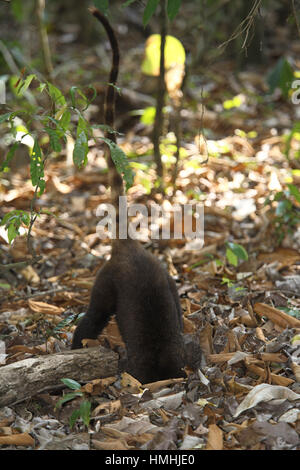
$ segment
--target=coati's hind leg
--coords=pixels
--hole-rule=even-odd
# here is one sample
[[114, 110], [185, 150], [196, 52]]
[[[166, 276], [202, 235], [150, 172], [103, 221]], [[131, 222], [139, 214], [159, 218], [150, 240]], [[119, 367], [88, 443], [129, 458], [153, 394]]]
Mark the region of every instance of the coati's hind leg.
[[96, 339], [108, 322], [110, 317], [116, 311], [116, 296], [109, 263], [100, 270], [98, 274], [92, 290], [89, 307], [87, 312], [83, 318], [80, 321], [74, 333], [72, 344], [72, 349], [82, 348], [82, 339]]

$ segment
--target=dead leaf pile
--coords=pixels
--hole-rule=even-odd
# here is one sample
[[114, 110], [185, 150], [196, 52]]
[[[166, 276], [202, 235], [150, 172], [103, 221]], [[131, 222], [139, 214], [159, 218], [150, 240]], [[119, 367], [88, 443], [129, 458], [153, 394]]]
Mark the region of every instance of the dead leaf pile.
[[[173, 116], [169, 111], [165, 137], [162, 141], [166, 174], [166, 193], [164, 199], [155, 191], [156, 175], [152, 162], [151, 127], [139, 122], [132, 125], [126, 110], [117, 112], [121, 130], [120, 145], [135, 163], [136, 175], [134, 185], [127, 193], [128, 203], [161, 204], [165, 206], [204, 203], [204, 245], [185, 235], [182, 239], [152, 240], [147, 246], [167, 267], [176, 280], [182, 306], [187, 353], [189, 360], [186, 379], [172, 379], [151, 384], [142, 384], [128, 375], [97, 379], [82, 385], [83, 398], [78, 396], [57, 409], [56, 402], [71, 390], [58, 388], [33, 397], [29, 401], [0, 409], [0, 448], [8, 449], [195, 450], [279, 450], [300, 449], [300, 230], [298, 226], [278, 225], [278, 194], [285, 194], [287, 183], [299, 188], [299, 131], [290, 136], [290, 152], [287, 159], [287, 133], [300, 120], [295, 107], [279, 93], [268, 94], [267, 68], [257, 72], [246, 70], [236, 73], [236, 63], [222, 59], [203, 70], [191, 70], [192, 88], [187, 81], [181, 113], [182, 144], [175, 190], [170, 183], [174, 156], [174, 135], [168, 128]], [[99, 238], [96, 231], [98, 206], [109, 202], [108, 183], [102, 147], [89, 143], [88, 165], [83, 169], [77, 170], [70, 162], [71, 156], [69, 145], [62, 154], [48, 159], [45, 170], [46, 190], [38, 202], [41, 213], [31, 230], [35, 252], [43, 260], [36, 264], [0, 270], [0, 368], [18, 361], [69, 349], [78, 316], [86, 311], [96, 272], [110, 256], [110, 242]], [[11, 210], [29, 210], [33, 194], [29, 166], [24, 164], [10, 172], [1, 174], [0, 189], [1, 217]], [[9, 246], [6, 229], [0, 225], [1, 266], [30, 259], [25, 235], [28, 228], [21, 226], [21, 235]], [[187, 2], [176, 27], [195, 57], [199, 57], [199, 27], [183, 29], [186, 21], [193, 21], [194, 2]], [[145, 80], [138, 71], [139, 49], [134, 35], [134, 51], [125, 50], [123, 79], [138, 87], [137, 93], [144, 93]], [[100, 344], [124, 355], [124, 344], [113, 317], [98, 339]], [[79, 417], [71, 430], [69, 420], [84, 399], [91, 402], [91, 414], [88, 426]], [[228, 257], [226, 242], [242, 245], [249, 257], [233, 264]], [[65, 73], [59, 87], [68, 94], [70, 82], [75, 86], [81, 75]], [[178, 229], [172, 212], [158, 222], [160, 230], [170, 221], [171, 233]], [[296, 40], [287, 46], [291, 56], [297, 64], [299, 45]], [[85, 51], [86, 65], [95, 65], [95, 75], [99, 81], [99, 63]], [[299, 201], [291, 196], [288, 208], [299, 215]], [[102, 115], [96, 101], [97, 124]], [[73, 66], [81, 70], [81, 55]], [[273, 48], [282, 48], [281, 41], [277, 41]], [[60, 33], [52, 31], [52, 41]], [[0, 128], [0, 153], [3, 138]]]

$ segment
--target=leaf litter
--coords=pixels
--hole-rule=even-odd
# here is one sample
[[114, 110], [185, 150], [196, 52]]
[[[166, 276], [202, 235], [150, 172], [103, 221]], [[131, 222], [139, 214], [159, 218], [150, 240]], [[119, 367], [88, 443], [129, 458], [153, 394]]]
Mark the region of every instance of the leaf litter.
[[[285, 181], [292, 178], [293, 184], [299, 186], [299, 174], [288, 171], [281, 126], [291, 127], [294, 110], [287, 104], [261, 119], [260, 104], [247, 97], [242, 114], [238, 109], [231, 113], [218, 112], [228, 89], [237, 96], [243, 95], [245, 88], [233, 79], [231, 66], [225, 64], [222, 76], [217, 72], [210, 77], [216, 103], [203, 115], [203, 125], [213, 137], [206, 140], [209, 158], [203, 165], [199, 158], [203, 138], [188, 139], [183, 145], [186, 156], [180, 167], [174, 203], [186, 203], [203, 196], [205, 220], [205, 246], [191, 251], [190, 240], [171, 240], [166, 243], [152, 243], [150, 248], [177, 277], [184, 317], [184, 331], [189, 345], [191, 337], [200, 345], [203, 353], [192, 369], [187, 368], [187, 379], [141, 384], [127, 375], [92, 381], [81, 387], [85, 396], [93, 405], [88, 427], [79, 419], [72, 429], [68, 420], [83, 400], [79, 396], [58, 409], [54, 406], [62, 395], [61, 390], [48, 391], [32, 397], [30, 401], [0, 408], [0, 447], [7, 449], [139, 449], [180, 450], [300, 449], [300, 305], [299, 288], [300, 244], [299, 229], [284, 235], [280, 247], [274, 230], [275, 214], [264, 205], [266, 198], [286, 188]], [[38, 355], [64, 351], [69, 348], [74, 328], [74, 317], [86, 310], [95, 274], [109, 256], [110, 240], [100, 241], [96, 234], [95, 210], [99, 204], [110, 202], [105, 190], [107, 177], [98, 170], [104, 159], [101, 151], [91, 147], [87, 168], [79, 172], [71, 170], [64, 159], [59, 158], [49, 163], [46, 172], [47, 190], [40, 201], [41, 206], [52, 208], [58, 219], [43, 213], [32, 229], [38, 254], [43, 255], [43, 263], [20, 270], [0, 271], [0, 366]], [[1, 187], [1, 200], [9, 210], [28, 207], [33, 194], [25, 168], [5, 176], [6, 184]], [[19, 236], [12, 245], [8, 244], [7, 235], [0, 226], [2, 265], [22, 260], [27, 256], [26, 238]], [[123, 143], [127, 151], [143, 157], [152, 147], [145, 128], [144, 135], [126, 135]], [[99, 343], [122, 353], [123, 343], [115, 321], [111, 320], [99, 338]], [[145, 173], [138, 169], [135, 184], [128, 193], [130, 203], [139, 198], [158, 203], [143, 184]], [[226, 257], [226, 241], [238, 243], [247, 250], [249, 259], [232, 266]], [[190, 98], [183, 120], [183, 129], [198, 129], [200, 116], [196, 101]], [[266, 85], [261, 74], [241, 71], [239, 78], [260, 96]], [[291, 143], [292, 159], [298, 150], [295, 138]], [[149, 170], [148, 183], [155, 183], [153, 172]], [[255, 127], [256, 137], [248, 136]], [[200, 91], [194, 88], [189, 96]], [[294, 201], [297, 211], [300, 204]]]

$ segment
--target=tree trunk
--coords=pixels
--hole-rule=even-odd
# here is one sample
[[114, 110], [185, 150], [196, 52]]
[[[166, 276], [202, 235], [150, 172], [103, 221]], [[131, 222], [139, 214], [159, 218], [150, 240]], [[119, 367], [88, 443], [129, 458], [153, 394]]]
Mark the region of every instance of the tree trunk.
[[55, 388], [61, 384], [60, 378], [69, 378], [79, 381], [88, 381], [98, 378], [102, 378], [112, 376], [116, 374], [118, 370], [118, 354], [101, 347], [94, 347], [92, 348], [82, 349], [25, 359], [2, 367], [0, 369], [0, 407], [15, 404], [31, 397], [48, 389]]

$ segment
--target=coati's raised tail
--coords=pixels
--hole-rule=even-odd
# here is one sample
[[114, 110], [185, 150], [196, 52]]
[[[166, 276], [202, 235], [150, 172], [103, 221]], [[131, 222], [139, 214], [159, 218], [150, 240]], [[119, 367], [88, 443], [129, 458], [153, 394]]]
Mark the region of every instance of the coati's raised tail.
[[[87, 313], [80, 321], [74, 334], [72, 349], [82, 347], [82, 339], [89, 338], [95, 339], [105, 326], [111, 315], [115, 314], [118, 325], [127, 350], [128, 364], [126, 370], [143, 383], [175, 377], [184, 377], [184, 349], [182, 333], [182, 314], [175, 282], [162, 267], [156, 258], [144, 250], [140, 243], [129, 238], [113, 240], [112, 257], [98, 273], [92, 290], [90, 302]], [[113, 61], [110, 76], [110, 81], [114, 86], [108, 85], [106, 99], [105, 116], [106, 124], [113, 128], [114, 122], [115, 85], [118, 73], [119, 52], [115, 35], [106, 18], [96, 9], [92, 7], [91, 12], [104, 26], [108, 35], [113, 52]], [[111, 188], [113, 205], [117, 204], [117, 197], [123, 194], [123, 186], [122, 179], [118, 173], [109, 154], [107, 160], [109, 171], [109, 181]], [[108, 137], [112, 140], [116, 137], [110, 133]]]
[[[109, 83], [106, 91], [104, 116], [105, 124], [114, 131], [115, 104], [116, 96], [116, 86], [119, 70], [119, 56], [120, 58], [118, 42], [114, 32], [107, 18], [95, 7], [90, 7], [89, 10], [102, 24], [107, 34], [112, 51], [112, 64], [109, 79]], [[124, 195], [123, 182], [121, 175], [118, 172], [108, 149], [107, 148], [106, 159], [109, 171], [109, 184], [111, 188], [111, 199], [112, 203], [118, 212], [119, 195], [120, 196]], [[116, 144], [116, 136], [115, 132], [106, 131], [106, 136]]]

